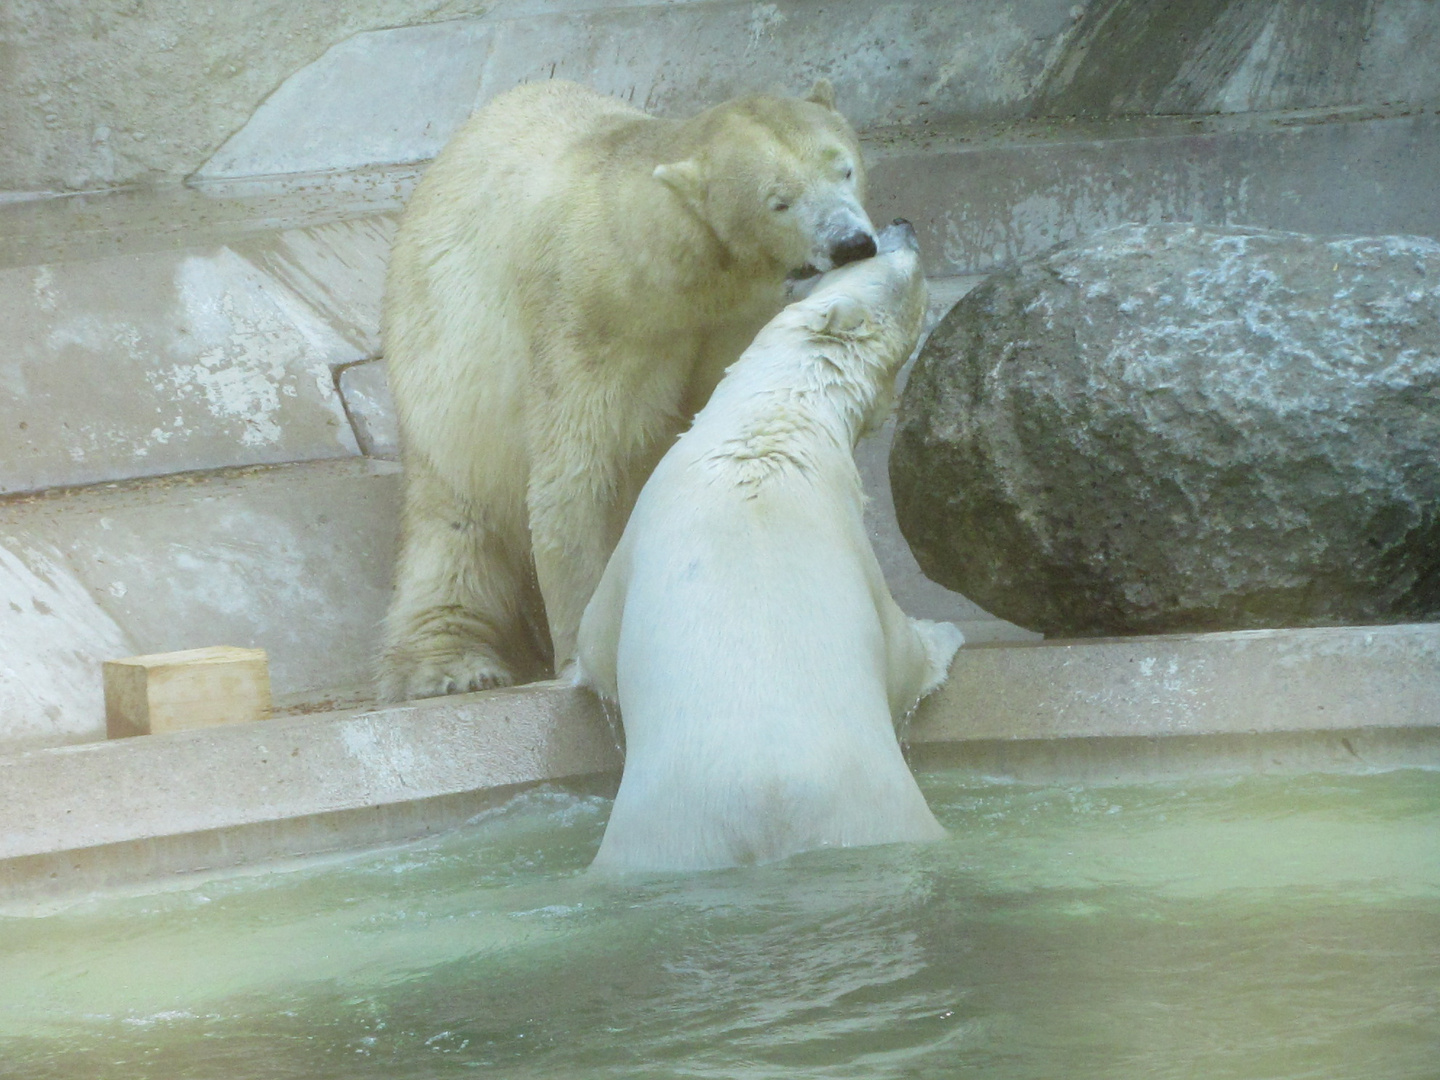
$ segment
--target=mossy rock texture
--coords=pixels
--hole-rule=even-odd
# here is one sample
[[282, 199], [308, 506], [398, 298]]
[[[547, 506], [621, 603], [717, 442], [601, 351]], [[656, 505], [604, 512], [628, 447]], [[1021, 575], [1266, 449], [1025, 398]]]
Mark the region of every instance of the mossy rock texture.
[[1241, 228], [1168, 225], [1123, 225], [991, 276], [951, 310], [925, 345], [903, 396], [890, 465], [898, 521], [925, 574], [1006, 619], [1046, 634], [1068, 636], [1424, 621], [1440, 618], [1440, 243], [1404, 236], [1326, 238]]

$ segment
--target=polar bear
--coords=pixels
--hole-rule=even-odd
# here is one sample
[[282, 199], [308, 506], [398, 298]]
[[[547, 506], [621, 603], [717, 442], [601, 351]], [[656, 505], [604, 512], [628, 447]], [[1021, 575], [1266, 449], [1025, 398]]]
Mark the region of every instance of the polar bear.
[[405, 485], [401, 546], [381, 668], [381, 693], [393, 701], [542, 678], [572, 658], [579, 621], [644, 480], [659, 457], [759, 328], [783, 306], [787, 277], [806, 267], [822, 271], [874, 254], [874, 231], [863, 208], [864, 172], [856, 138], [823, 82], [804, 100], [757, 96], [725, 103], [684, 122], [654, 118], [573, 83], [554, 81], [520, 87], [494, 100], [463, 126], [419, 184], [398, 231], [389, 268], [381, 331], [401, 430]]
[[944, 680], [962, 635], [952, 624], [909, 619], [892, 599], [862, 522], [863, 495], [852, 449], [861, 432], [888, 408], [896, 371], [915, 346], [924, 313], [925, 287], [913, 230], [900, 221], [881, 234], [879, 256], [827, 273], [809, 297], [786, 308], [761, 331], [647, 481], [581, 624], [575, 680], [620, 707], [627, 747], [623, 776], [595, 867], [670, 872], [770, 861], [816, 847], [932, 839], [943, 835], [902, 757], [895, 725]]

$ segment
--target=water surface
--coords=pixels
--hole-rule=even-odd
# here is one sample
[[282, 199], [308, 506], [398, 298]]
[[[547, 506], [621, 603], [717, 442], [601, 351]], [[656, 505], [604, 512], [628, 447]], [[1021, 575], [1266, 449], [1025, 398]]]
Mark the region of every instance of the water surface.
[[435, 840], [273, 874], [213, 880], [179, 890], [89, 902], [41, 917], [0, 917], [0, 1078], [430, 1078], [479, 1073], [502, 1078], [1065, 1078], [1304, 1078], [1386, 1080], [1440, 1077], [1440, 774], [1415, 770], [1365, 776], [1262, 777], [1113, 787], [1029, 787], [943, 771], [921, 775], [922, 787], [952, 836], [935, 844], [812, 853], [781, 865], [665, 879], [610, 883], [581, 873], [599, 843], [610, 801], [583, 788], [541, 787]]

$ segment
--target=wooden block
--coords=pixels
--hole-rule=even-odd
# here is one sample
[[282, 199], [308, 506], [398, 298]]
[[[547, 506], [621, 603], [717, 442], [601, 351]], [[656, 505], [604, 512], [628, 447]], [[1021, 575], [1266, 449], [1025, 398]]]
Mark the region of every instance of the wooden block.
[[268, 718], [271, 706], [268, 664], [265, 650], [218, 646], [206, 648], [140, 656], [105, 662], [103, 668], [107, 732], [109, 738], [174, 731]]

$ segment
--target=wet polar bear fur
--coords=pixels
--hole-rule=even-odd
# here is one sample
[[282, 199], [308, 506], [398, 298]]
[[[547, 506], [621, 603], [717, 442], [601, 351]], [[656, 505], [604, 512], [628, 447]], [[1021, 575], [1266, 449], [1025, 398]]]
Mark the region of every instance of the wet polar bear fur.
[[863, 210], [863, 172], [857, 140], [822, 82], [807, 100], [755, 97], [728, 102], [687, 121], [656, 119], [570, 82], [525, 85], [494, 100], [466, 123], [431, 166], [407, 209], [391, 256], [383, 315], [384, 347], [401, 430], [405, 485], [401, 546], [382, 662], [381, 693], [393, 701], [544, 678], [572, 657], [579, 621], [648, 472], [756, 332], [783, 304], [787, 274], [808, 264], [822, 270], [874, 254], [874, 232]]
[[729, 370], [704, 409], [650, 475], [580, 627], [578, 681], [620, 706], [626, 742], [624, 773], [595, 867], [623, 871], [683, 871], [771, 861], [813, 848], [934, 839], [943, 835], [902, 757], [895, 725], [943, 681], [962, 634], [951, 624], [908, 619], [890, 595], [862, 521], [863, 493], [852, 453], [858, 437], [888, 408], [896, 371], [912, 350], [921, 328], [926, 292], [912, 229], [899, 223], [881, 233], [881, 255], [826, 274], [809, 297], [782, 310]]

